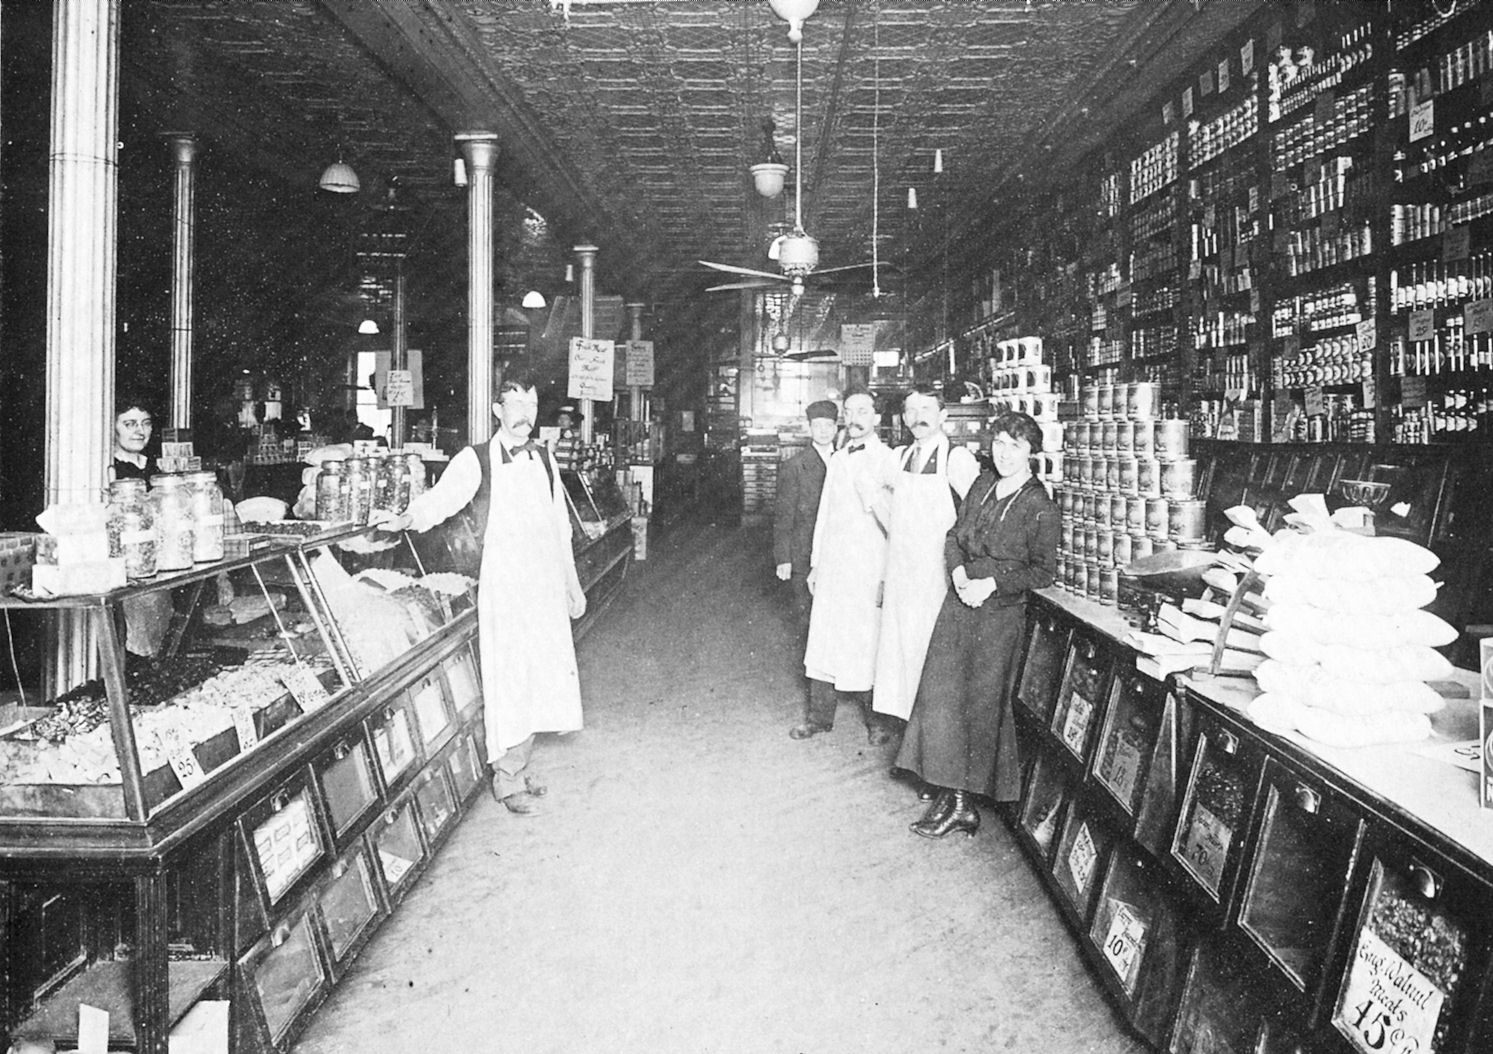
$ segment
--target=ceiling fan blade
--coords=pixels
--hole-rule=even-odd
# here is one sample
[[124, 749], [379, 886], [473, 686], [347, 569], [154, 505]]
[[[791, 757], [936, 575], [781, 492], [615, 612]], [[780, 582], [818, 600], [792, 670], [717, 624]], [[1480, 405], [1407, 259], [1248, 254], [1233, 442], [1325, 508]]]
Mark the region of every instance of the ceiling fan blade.
[[900, 269], [895, 266], [883, 262], [876, 264], [869, 262], [826, 268], [818, 268], [812, 273], [816, 275], [863, 270], [869, 271], [875, 268], [882, 272], [891, 273], [900, 273]]
[[797, 361], [832, 361], [840, 359], [838, 353], [831, 349], [813, 349], [802, 351], [784, 353], [782, 357], [786, 359]]
[[700, 264], [713, 269], [729, 273], [781, 280], [787, 280], [783, 275], [775, 273], [732, 265], [723, 264], [699, 259]]
[[787, 281], [783, 279], [778, 282], [759, 281], [732, 283], [718, 285], [707, 287], [706, 292], [734, 290], [745, 290], [776, 289], [781, 287], [781, 281]]

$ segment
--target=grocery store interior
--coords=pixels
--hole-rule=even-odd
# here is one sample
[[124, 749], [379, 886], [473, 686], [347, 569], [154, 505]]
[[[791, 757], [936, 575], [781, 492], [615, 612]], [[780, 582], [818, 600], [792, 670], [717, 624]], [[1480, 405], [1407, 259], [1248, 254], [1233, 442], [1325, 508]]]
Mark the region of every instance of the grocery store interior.
[[[0, 1036], [19, 1054], [66, 1050], [259, 1054], [473, 1043], [541, 1050], [1039, 1050], [1080, 1054], [1471, 1054], [1493, 1043], [1493, 605], [1493, 0], [53, 0], [0, 7], [0, 699]], [[805, 707], [805, 635], [776, 531], [826, 401], [851, 437], [850, 395], [870, 393], [875, 435], [897, 448], [918, 436], [902, 400], [912, 390], [936, 395], [946, 448], [990, 470], [995, 421], [1027, 415], [1031, 472], [1061, 523], [1011, 621], [1010, 690], [996, 693], [1014, 795], [924, 787], [844, 700], [827, 735]], [[385, 530], [473, 446], [509, 441], [496, 399], [513, 378], [535, 387], [534, 433], [586, 603], [571, 625], [586, 727], [539, 738], [525, 816], [489, 794], [492, 693], [468, 516], [428, 531]]]

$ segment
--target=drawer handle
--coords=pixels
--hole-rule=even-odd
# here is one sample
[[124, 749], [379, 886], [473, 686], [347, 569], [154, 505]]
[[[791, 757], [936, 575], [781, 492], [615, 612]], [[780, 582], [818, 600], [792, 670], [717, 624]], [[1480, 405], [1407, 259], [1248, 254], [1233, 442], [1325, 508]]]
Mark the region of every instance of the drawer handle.
[[1309, 787], [1298, 783], [1294, 791], [1294, 795], [1297, 805], [1303, 812], [1313, 815], [1319, 814], [1321, 802], [1320, 795]]
[[345, 860], [337, 860], [332, 867], [332, 874], [334, 878], [340, 879], [347, 873], [347, 864]]
[[1421, 896], [1429, 900], [1436, 899], [1440, 894], [1442, 887], [1442, 878], [1430, 868], [1418, 862], [1414, 862], [1408, 867], [1412, 885]]
[[278, 792], [272, 797], [270, 802], [272, 811], [277, 813], [284, 810], [288, 806], [290, 794], [286, 789]]
[[385, 709], [383, 717], [384, 716], [385, 721], [392, 721], [394, 718], [396, 713], [396, 709], [393, 705]]
[[385, 822], [386, 826], [393, 826], [398, 818], [398, 809], [391, 809], [385, 816]]
[[1218, 738], [1218, 744], [1221, 751], [1226, 754], [1231, 756], [1236, 754], [1239, 746], [1237, 737], [1233, 734], [1227, 731], [1220, 731]]
[[290, 922], [283, 922], [273, 930], [270, 936], [271, 947], [278, 948], [287, 941], [290, 934]]
[[352, 750], [346, 739], [337, 743], [334, 747], [332, 753], [334, 759], [339, 761], [345, 760]]

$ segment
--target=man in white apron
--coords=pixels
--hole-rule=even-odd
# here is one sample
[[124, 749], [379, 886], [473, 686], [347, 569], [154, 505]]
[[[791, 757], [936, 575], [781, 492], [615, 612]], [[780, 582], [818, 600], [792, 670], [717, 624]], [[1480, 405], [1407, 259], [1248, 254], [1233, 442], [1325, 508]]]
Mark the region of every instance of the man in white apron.
[[501, 383], [493, 411], [499, 426], [483, 452], [469, 446], [456, 455], [435, 486], [412, 502], [407, 512], [386, 522], [387, 529], [427, 530], [470, 505], [487, 504], [485, 528], [479, 523], [483, 543], [478, 592], [478, 631], [483, 689], [485, 734], [494, 795], [510, 812], [530, 816], [545, 788], [527, 773], [536, 732], [568, 732], [582, 728], [582, 710], [574, 645], [569, 620], [583, 616], [587, 602], [575, 568], [568, 511], [550, 452], [528, 440], [538, 413], [537, 393], [527, 378], [510, 378]]
[[870, 708], [869, 694], [873, 686], [881, 609], [881, 590], [886, 554], [889, 487], [897, 471], [896, 457], [875, 432], [877, 418], [874, 401], [867, 391], [850, 392], [843, 403], [847, 443], [831, 456], [817, 514], [808, 583], [813, 595], [804, 671], [811, 682], [807, 719], [790, 730], [790, 737], [804, 739], [833, 728], [838, 692], [853, 695], [862, 705], [871, 744], [887, 743], [891, 734]]
[[943, 429], [945, 413], [942, 395], [934, 388], [920, 388], [908, 393], [903, 404], [903, 420], [915, 442], [896, 451], [899, 469], [893, 484], [890, 509], [884, 595], [876, 662], [873, 706], [876, 712], [906, 721], [912, 711], [932, 630], [949, 587], [944, 558], [945, 539], [956, 518], [956, 499], [961, 501], [980, 472], [974, 453], [962, 446], [953, 446]]

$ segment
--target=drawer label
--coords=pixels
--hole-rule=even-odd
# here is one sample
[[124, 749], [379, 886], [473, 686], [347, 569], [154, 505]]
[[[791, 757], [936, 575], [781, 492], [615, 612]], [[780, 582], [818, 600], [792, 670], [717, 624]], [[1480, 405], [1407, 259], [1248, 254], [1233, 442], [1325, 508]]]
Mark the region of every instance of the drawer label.
[[1128, 992], [1132, 990], [1141, 956], [1145, 947], [1147, 929], [1145, 923], [1137, 916], [1129, 905], [1122, 902], [1117, 905], [1103, 944], [1103, 953]]
[[1202, 804], [1197, 803], [1181, 849], [1183, 858], [1208, 889], [1216, 893], [1219, 888], [1232, 837], [1232, 830], [1226, 823]]
[[1361, 933], [1338, 1008], [1338, 1023], [1355, 1047], [1364, 1054], [1410, 1054], [1431, 1050], [1436, 1026], [1445, 997], [1444, 993], [1429, 979], [1380, 939], [1366, 927]]
[[1086, 893], [1092, 876], [1098, 853], [1086, 823], [1081, 822], [1068, 858], [1068, 866], [1075, 883], [1075, 887], [1081, 896]]
[[1081, 755], [1094, 707], [1093, 703], [1077, 692], [1072, 692], [1061, 732], [1061, 739], [1075, 755]]

